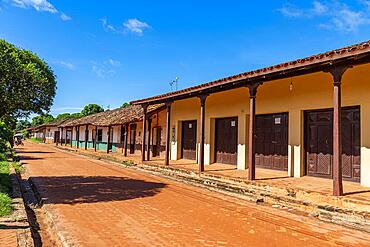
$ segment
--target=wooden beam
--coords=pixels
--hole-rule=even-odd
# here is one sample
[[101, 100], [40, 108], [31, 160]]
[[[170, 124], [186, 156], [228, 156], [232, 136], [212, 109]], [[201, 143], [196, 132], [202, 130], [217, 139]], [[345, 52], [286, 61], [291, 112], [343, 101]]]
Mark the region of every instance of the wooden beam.
[[150, 149], [151, 145], [150, 147], [151, 131], [151, 125], [152, 119], [149, 117], [147, 121], [148, 121], [148, 131], [147, 146], [147, 161], [151, 160], [150, 159]]
[[200, 101], [200, 140], [199, 165], [199, 172], [203, 172], [204, 170], [204, 154], [205, 136], [205, 110], [206, 104], [205, 106], [206, 100], [206, 99], [208, 95], [201, 95], [200, 97], [199, 95]]
[[170, 155], [170, 144], [171, 126], [171, 122], [170, 124], [171, 118], [171, 108], [172, 102], [166, 102], [166, 116], [167, 114], [166, 123], [166, 138], [165, 155], [165, 159], [164, 163], [167, 167], [169, 165]]
[[76, 128], [76, 137], [77, 145], [76, 143], [77, 146], [77, 150], [79, 147], [79, 137], [80, 131], [79, 130], [79, 126], [74, 127]]
[[129, 126], [128, 122], [125, 126], [125, 131], [124, 146], [124, 156], [127, 157], [128, 141]]
[[248, 85], [249, 91], [249, 102], [250, 106], [249, 113], [249, 136], [248, 157], [248, 166], [249, 164], [248, 180], [255, 180], [255, 129], [255, 125], [256, 99], [257, 89], [259, 85], [259, 84]]
[[147, 105], [143, 105], [143, 121], [142, 138], [142, 146], [141, 155], [142, 153], [141, 161], [145, 161], [145, 152], [146, 136], [146, 132], [147, 116]]
[[72, 146], [73, 139], [73, 126], [71, 129], [70, 145], [72, 148], [73, 144]]
[[87, 143], [88, 145], [88, 126], [86, 123], [85, 130], [85, 150], [87, 150], [87, 145], [88, 147]]
[[98, 128], [99, 127], [95, 126], [95, 130], [94, 143], [94, 150], [96, 153], [97, 147], [97, 133], [98, 135], [97, 131], [98, 133]]
[[111, 130], [111, 126], [108, 126], [108, 131], [107, 136], [108, 134], [107, 144], [107, 148], [106, 152], [109, 153], [110, 147], [109, 149], [110, 144], [110, 140]]
[[342, 171], [342, 151], [341, 128], [341, 83], [344, 72], [349, 68], [345, 66], [338, 66], [334, 68], [330, 71], [333, 78], [334, 91], [333, 98], [333, 105], [334, 109], [333, 116], [333, 196], [343, 196]]
[[60, 143], [61, 147], [63, 143], [63, 129], [65, 128], [61, 127], [60, 139]]

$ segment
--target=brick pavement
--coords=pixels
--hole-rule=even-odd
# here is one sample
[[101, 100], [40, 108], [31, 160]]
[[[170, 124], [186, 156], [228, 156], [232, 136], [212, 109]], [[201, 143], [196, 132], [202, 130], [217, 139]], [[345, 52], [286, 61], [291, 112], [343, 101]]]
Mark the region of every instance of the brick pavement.
[[111, 164], [60, 151], [47, 145], [26, 143], [19, 151], [27, 170], [27, 175], [31, 177], [44, 200], [44, 207], [54, 219], [55, 227], [65, 239], [79, 246], [333, 246], [337, 245], [352, 246], [370, 246], [369, 234], [321, 222], [315, 219], [268, 207], [261, 206], [223, 195], [133, 170], [121, 168]]

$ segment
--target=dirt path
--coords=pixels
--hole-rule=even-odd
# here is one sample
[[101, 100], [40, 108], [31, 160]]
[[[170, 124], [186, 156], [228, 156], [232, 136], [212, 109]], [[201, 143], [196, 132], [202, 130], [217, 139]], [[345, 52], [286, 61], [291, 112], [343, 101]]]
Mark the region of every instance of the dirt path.
[[351, 246], [370, 246], [370, 238], [368, 234], [321, 222], [315, 219], [296, 215], [287, 212], [253, 204], [202, 189], [132, 170], [117, 167], [111, 164], [60, 151], [48, 145], [26, 143], [26, 145], [18, 150], [27, 170], [27, 175], [31, 177], [45, 201], [44, 206], [56, 220], [56, 226], [67, 239], [80, 246], [334, 246], [338, 245]]

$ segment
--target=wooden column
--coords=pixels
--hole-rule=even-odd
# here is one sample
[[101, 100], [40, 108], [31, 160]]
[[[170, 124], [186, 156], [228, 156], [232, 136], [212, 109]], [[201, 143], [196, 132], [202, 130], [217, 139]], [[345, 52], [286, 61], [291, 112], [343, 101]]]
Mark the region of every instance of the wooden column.
[[79, 137], [80, 131], [79, 130], [79, 126], [74, 127], [76, 128], [76, 138], [77, 144], [76, 145], [78, 149], [79, 147]]
[[61, 147], [63, 142], [63, 140], [62, 142], [63, 138], [63, 127], [61, 127], [60, 138], [60, 140], [59, 140]]
[[85, 150], [87, 150], [88, 142], [88, 126], [86, 123], [85, 130]]
[[[70, 145], [72, 148], [73, 138], [73, 128], [72, 126], [71, 133], [70, 141]], [[67, 137], [67, 132], [66, 135]]]
[[201, 105], [200, 112], [200, 142], [199, 161], [199, 172], [203, 172], [204, 170], [204, 154], [205, 136], [205, 107], [206, 99], [208, 95], [201, 95], [200, 97], [199, 95]]
[[125, 126], [125, 131], [124, 146], [124, 156], [127, 157], [128, 141], [129, 126], [128, 122]]
[[166, 113], [167, 117], [166, 122], [166, 138], [165, 155], [165, 159], [164, 164], [168, 166], [169, 165], [170, 155], [170, 148], [171, 126], [171, 122], [170, 124], [171, 118], [171, 106], [172, 102], [167, 102], [166, 105]]
[[124, 128], [123, 124], [121, 124], [120, 133], [121, 138], [120, 142], [122, 151], [123, 154], [124, 152]]
[[107, 144], [107, 148], [106, 152], [109, 153], [110, 148], [109, 150], [110, 142], [111, 128], [111, 126], [108, 126], [108, 132], [107, 136], [108, 134]]
[[250, 106], [249, 113], [249, 137], [248, 156], [248, 163], [249, 167], [248, 180], [255, 180], [255, 125], [256, 99], [257, 89], [259, 84], [251, 84], [253, 85], [248, 85], [250, 98], [249, 102]]
[[145, 161], [145, 150], [146, 134], [146, 130], [147, 114], [147, 105], [144, 105], [143, 108], [143, 122], [142, 139], [142, 156], [141, 160], [144, 161]]
[[97, 145], [97, 134], [98, 128], [99, 127], [95, 126], [95, 130], [94, 143], [94, 150], [96, 153]]
[[342, 77], [347, 68], [348, 67], [342, 66], [333, 68], [330, 72], [333, 77], [333, 83], [334, 87], [333, 96], [333, 109], [334, 107], [333, 116], [333, 196], [343, 196], [342, 173], [342, 153], [341, 130], [341, 85]]
[[152, 119], [149, 117], [147, 121], [148, 121], [148, 131], [147, 146], [147, 159], [149, 162], [150, 158], [150, 147], [151, 131], [151, 123]]

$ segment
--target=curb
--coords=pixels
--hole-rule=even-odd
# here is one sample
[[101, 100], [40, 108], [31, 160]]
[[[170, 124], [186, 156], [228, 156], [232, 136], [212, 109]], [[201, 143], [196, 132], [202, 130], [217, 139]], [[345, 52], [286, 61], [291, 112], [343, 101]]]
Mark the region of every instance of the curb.
[[24, 201], [22, 195], [21, 187], [19, 177], [17, 173], [15, 172], [14, 168], [10, 168], [10, 177], [12, 185], [12, 206], [14, 209], [13, 213], [10, 216], [2, 218], [1, 223], [12, 225], [12, 224], [17, 223], [17, 227], [20, 228], [16, 230], [17, 246], [20, 247], [34, 247], [34, 243], [32, 235], [31, 228], [29, 223]]

